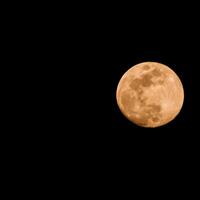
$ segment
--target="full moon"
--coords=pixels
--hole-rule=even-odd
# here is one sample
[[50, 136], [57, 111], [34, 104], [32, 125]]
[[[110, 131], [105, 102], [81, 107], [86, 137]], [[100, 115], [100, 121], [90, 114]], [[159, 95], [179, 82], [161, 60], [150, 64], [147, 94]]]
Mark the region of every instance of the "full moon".
[[155, 62], [144, 62], [136, 65], [132, 67], [123, 75], [118, 84], [116, 94], [117, 103], [121, 111], [126, 118], [135, 124], [144, 127], [148, 127], [152, 128], [161, 126], [166, 124], [173, 120], [177, 116], [181, 109], [183, 104], [184, 98], [184, 93], [183, 86], [179, 78], [174, 71], [167, 66], [163, 64]]

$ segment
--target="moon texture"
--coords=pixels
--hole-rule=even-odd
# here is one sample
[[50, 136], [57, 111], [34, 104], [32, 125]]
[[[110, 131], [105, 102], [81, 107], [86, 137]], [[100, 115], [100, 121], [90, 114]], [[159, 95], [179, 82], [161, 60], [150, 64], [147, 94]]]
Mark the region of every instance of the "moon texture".
[[154, 62], [143, 62], [132, 67], [123, 75], [118, 84], [116, 94], [117, 103], [121, 111], [127, 119], [136, 124], [143, 127], [158, 127], [166, 124], [173, 120], [177, 116], [181, 109], [183, 104], [184, 98], [184, 93], [183, 86], [179, 78], [174, 71], [165, 65], [160, 63]]

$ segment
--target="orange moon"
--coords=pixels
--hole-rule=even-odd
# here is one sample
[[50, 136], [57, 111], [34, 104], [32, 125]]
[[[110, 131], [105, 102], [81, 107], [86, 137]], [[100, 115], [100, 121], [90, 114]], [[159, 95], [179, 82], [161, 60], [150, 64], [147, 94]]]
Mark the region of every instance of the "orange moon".
[[183, 86], [179, 78], [174, 71], [167, 66], [163, 64], [155, 62], [144, 62], [136, 65], [132, 67], [123, 75], [118, 84], [116, 94], [117, 103], [121, 111], [126, 118], [135, 124], [144, 127], [148, 127], [152, 128], [161, 126], [166, 124], [173, 120], [177, 116], [181, 109], [183, 104], [184, 98], [184, 93]]

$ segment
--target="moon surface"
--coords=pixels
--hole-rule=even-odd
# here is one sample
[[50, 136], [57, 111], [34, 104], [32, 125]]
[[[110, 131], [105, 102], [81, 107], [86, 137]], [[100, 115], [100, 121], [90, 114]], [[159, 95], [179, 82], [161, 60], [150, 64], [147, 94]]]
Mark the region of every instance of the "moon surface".
[[177, 116], [181, 109], [183, 104], [184, 98], [184, 93], [183, 86], [179, 78], [174, 71], [165, 65], [160, 63], [154, 62], [144, 62], [136, 65], [132, 67], [123, 75], [118, 84], [116, 94], [117, 103], [121, 111], [126, 118], [135, 124], [144, 127], [150, 127], [152, 128], [161, 126], [166, 124], [173, 120]]

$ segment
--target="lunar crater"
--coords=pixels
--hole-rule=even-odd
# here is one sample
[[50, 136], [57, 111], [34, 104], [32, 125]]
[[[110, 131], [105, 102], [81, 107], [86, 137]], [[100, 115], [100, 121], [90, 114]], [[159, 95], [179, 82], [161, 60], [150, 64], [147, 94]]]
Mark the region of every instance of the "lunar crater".
[[151, 67], [147, 64], [143, 66], [144, 71], [145, 70], [149, 70]]

